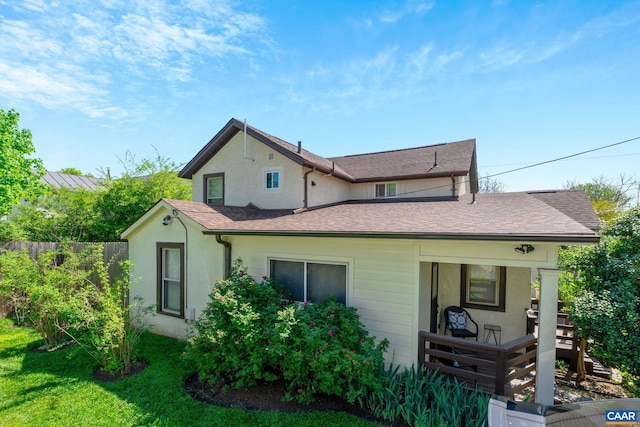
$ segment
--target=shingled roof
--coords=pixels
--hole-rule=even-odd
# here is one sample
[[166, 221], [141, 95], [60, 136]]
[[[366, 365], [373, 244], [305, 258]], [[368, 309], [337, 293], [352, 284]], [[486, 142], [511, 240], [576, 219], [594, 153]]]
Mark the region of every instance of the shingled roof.
[[[301, 212], [260, 210], [254, 207], [209, 206], [204, 203], [164, 199], [164, 201], [200, 225], [206, 234], [293, 235], [316, 236], [353, 236], [399, 238], [444, 239], [513, 240], [592, 243], [599, 241], [590, 218], [585, 225], [578, 220], [589, 216], [578, 211], [588, 208], [582, 201], [576, 205], [576, 213], [563, 212], [552, 205], [567, 192], [558, 191], [542, 197], [525, 192], [485, 194], [476, 195], [475, 203], [471, 195], [464, 195], [458, 200], [383, 201], [371, 200], [347, 202]], [[569, 196], [576, 201], [582, 197], [588, 201], [585, 194], [569, 192]]]
[[[477, 182], [477, 171], [474, 139], [413, 148], [330, 158], [324, 158], [296, 145], [292, 144], [246, 124], [246, 133], [297, 163], [324, 173], [329, 173], [348, 182], [370, 182], [377, 181], [436, 177], [441, 176], [469, 176], [473, 186]], [[245, 131], [245, 123], [232, 118], [178, 174], [183, 178], [190, 178], [226, 144], [238, 132]]]

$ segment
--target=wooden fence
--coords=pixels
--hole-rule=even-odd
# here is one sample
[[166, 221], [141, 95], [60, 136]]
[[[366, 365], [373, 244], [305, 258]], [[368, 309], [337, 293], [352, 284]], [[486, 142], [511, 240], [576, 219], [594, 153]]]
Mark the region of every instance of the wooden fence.
[[[67, 244], [77, 252], [81, 251], [89, 245], [102, 245], [103, 249], [103, 259], [106, 266], [108, 266], [108, 273], [111, 281], [121, 276], [123, 272], [119, 262], [128, 259], [128, 242], [107, 242], [93, 243], [76, 242]], [[0, 242], [0, 251], [17, 251], [26, 250], [31, 258], [35, 260], [43, 253], [57, 250], [61, 247], [62, 243], [58, 242], [26, 242], [12, 241], [10, 242]], [[6, 313], [7, 309], [2, 297], [0, 297], [0, 317], [4, 317], [9, 313]]]

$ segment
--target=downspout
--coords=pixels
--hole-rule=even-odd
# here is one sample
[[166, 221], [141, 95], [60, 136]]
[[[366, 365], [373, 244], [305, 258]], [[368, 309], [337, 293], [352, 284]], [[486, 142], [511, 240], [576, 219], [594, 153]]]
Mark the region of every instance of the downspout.
[[174, 209], [172, 211], [173, 217], [179, 221], [184, 229], [185, 233], [185, 237], [184, 264], [184, 269], [185, 273], [184, 278], [184, 305], [183, 309], [185, 314], [185, 321], [187, 318], [187, 313], [189, 308], [188, 301], [188, 289], [189, 291], [188, 280], [189, 271], [188, 266], [188, 257], [189, 241], [188, 239], [189, 235], [188, 230], [186, 226], [179, 216], [178, 210]]
[[309, 208], [308, 207], [308, 175], [316, 170], [315, 165], [312, 169], [306, 172], [305, 173], [303, 177], [304, 183], [304, 192], [303, 209]]
[[216, 233], [216, 242], [225, 246], [224, 251], [224, 261], [225, 269], [224, 276], [226, 280], [229, 276], [229, 272], [231, 271], [231, 251], [232, 247], [230, 243], [226, 241], [222, 240], [221, 235]]

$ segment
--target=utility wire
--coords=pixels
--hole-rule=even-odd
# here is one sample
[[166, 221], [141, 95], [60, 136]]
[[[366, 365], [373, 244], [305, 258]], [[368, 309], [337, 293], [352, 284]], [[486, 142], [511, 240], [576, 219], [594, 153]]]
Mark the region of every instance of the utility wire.
[[498, 176], [518, 171], [551, 163], [567, 159], [589, 153], [601, 150], [615, 146], [624, 144], [635, 140], [639, 140], [640, 137], [633, 138], [622, 141], [604, 146], [581, 152], [574, 154], [569, 155], [554, 159], [545, 161], [522, 167], [510, 170], [487, 176], [486, 178]]
[[[513, 169], [482, 177], [478, 177], [478, 180], [491, 178], [502, 175], [547, 164], [556, 162], [589, 153], [613, 147], [637, 140], [640, 140], [640, 136], [632, 138], [600, 147], [569, 155], [545, 161], [540, 162], [525, 166]], [[396, 196], [406, 195], [416, 193], [435, 190], [443, 188], [450, 188], [450, 183], [442, 186], [427, 188], [396, 194]], [[466, 180], [461, 183], [466, 184], [470, 180]]]

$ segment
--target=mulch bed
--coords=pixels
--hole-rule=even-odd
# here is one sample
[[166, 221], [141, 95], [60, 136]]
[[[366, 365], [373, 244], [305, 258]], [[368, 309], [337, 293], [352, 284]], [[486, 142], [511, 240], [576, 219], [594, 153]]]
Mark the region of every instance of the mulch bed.
[[140, 373], [147, 367], [149, 366], [149, 362], [144, 359], [140, 359], [133, 363], [130, 374], [112, 374], [105, 370], [101, 368], [95, 370], [93, 374], [93, 379], [98, 382], [116, 382], [121, 380], [127, 378], [131, 377]]
[[357, 405], [353, 405], [342, 399], [335, 396], [321, 394], [315, 395], [315, 400], [309, 404], [300, 403], [295, 400], [289, 401], [283, 401], [286, 391], [286, 385], [283, 381], [263, 382], [251, 387], [233, 388], [225, 388], [224, 382], [212, 385], [199, 380], [197, 374], [193, 373], [184, 379], [184, 389], [192, 398], [205, 403], [223, 407], [251, 410], [277, 411], [291, 413], [307, 413], [315, 411], [337, 411], [347, 413], [374, 422], [382, 422], [372, 415], [370, 411]]

